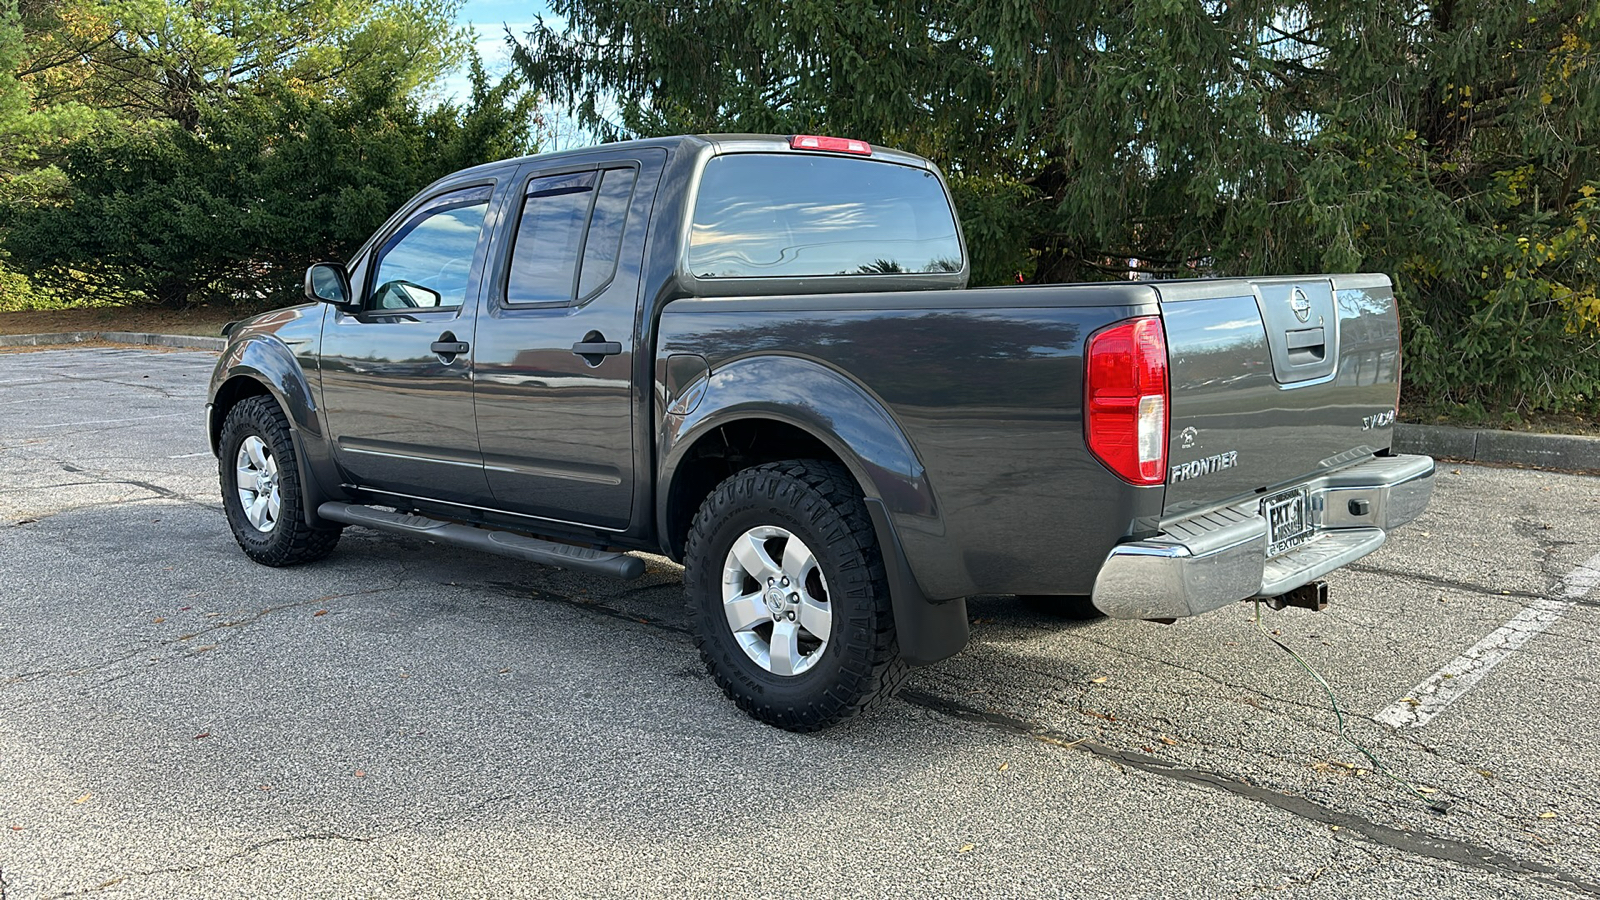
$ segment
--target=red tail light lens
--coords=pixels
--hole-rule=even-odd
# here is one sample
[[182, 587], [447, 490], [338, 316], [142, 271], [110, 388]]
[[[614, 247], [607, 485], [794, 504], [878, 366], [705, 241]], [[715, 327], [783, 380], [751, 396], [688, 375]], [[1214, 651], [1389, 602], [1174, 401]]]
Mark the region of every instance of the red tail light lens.
[[1085, 393], [1085, 425], [1088, 445], [1093, 455], [1121, 478], [1136, 485], [1157, 485], [1165, 481], [1169, 420], [1167, 351], [1160, 317], [1151, 316], [1125, 320], [1091, 335], [1088, 344]]
[[792, 150], [814, 150], [851, 153], [861, 155], [872, 155], [871, 145], [864, 141], [834, 137], [810, 135], [794, 135], [789, 142]]

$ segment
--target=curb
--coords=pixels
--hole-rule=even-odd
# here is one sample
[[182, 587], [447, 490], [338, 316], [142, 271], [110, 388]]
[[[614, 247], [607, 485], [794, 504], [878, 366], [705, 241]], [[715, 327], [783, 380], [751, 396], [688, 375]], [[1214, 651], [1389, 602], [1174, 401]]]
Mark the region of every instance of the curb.
[[[1393, 450], [1467, 462], [1503, 463], [1600, 472], [1600, 437], [1460, 428], [1445, 426], [1395, 423]], [[220, 351], [226, 348], [227, 338], [128, 332], [77, 331], [45, 334], [0, 335], [0, 347], [43, 346], [98, 341], [127, 344]]]
[[225, 349], [227, 341], [221, 337], [104, 331], [74, 331], [70, 332], [13, 335], [0, 335], [0, 347], [15, 347], [69, 344], [92, 341], [176, 348], [220, 351]]
[[1397, 423], [1394, 428], [1394, 450], [1407, 453], [1420, 453], [1467, 462], [1505, 463], [1574, 470], [1600, 471], [1600, 437], [1493, 430], [1479, 430], [1440, 426]]

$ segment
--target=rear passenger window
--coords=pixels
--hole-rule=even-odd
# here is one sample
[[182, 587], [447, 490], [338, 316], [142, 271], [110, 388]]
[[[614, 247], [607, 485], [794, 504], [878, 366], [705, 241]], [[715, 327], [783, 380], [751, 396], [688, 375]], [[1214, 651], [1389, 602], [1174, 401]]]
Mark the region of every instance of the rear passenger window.
[[624, 226], [636, 176], [634, 168], [555, 175], [533, 179], [528, 185], [513, 247], [506, 289], [507, 304], [567, 303], [589, 295], [609, 282], [615, 272]]

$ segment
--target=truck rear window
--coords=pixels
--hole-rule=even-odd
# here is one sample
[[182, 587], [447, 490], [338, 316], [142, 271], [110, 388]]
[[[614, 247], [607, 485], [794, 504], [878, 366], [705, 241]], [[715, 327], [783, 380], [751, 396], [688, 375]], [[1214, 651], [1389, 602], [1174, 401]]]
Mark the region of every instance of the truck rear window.
[[962, 252], [948, 198], [937, 176], [923, 169], [886, 162], [805, 154], [733, 154], [712, 158], [705, 167], [695, 207], [688, 254], [689, 271], [698, 278], [796, 277], [957, 272], [962, 267]]

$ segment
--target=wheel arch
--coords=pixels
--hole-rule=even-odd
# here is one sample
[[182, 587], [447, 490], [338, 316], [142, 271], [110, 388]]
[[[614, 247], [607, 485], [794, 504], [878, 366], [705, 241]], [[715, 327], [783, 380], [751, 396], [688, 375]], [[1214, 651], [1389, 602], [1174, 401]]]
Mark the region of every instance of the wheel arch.
[[314, 527], [335, 527], [317, 515], [316, 508], [326, 499], [343, 499], [339, 492], [330, 492], [326, 486], [340, 483], [332, 462], [315, 398], [298, 361], [288, 347], [274, 337], [254, 336], [230, 345], [213, 376], [207, 415], [208, 442], [214, 455], [221, 455], [221, 433], [229, 412], [240, 402], [252, 396], [270, 396], [288, 420], [290, 435], [294, 445], [299, 481], [306, 495], [303, 513], [306, 523]]
[[664, 417], [656, 512], [657, 531], [662, 551], [675, 560], [683, 559], [684, 542], [696, 511], [719, 482], [738, 470], [778, 460], [812, 458], [838, 462], [852, 474], [869, 510], [888, 576], [903, 657], [912, 664], [926, 664], [955, 654], [966, 644], [968, 630], [964, 597], [935, 604], [917, 583], [898, 534], [895, 519], [918, 522], [921, 529], [942, 530], [941, 514], [932, 485], [915, 449], [884, 404], [868, 391], [839, 372], [813, 361], [783, 355], [746, 358], [719, 368], [707, 378], [703, 396], [689, 413]]

